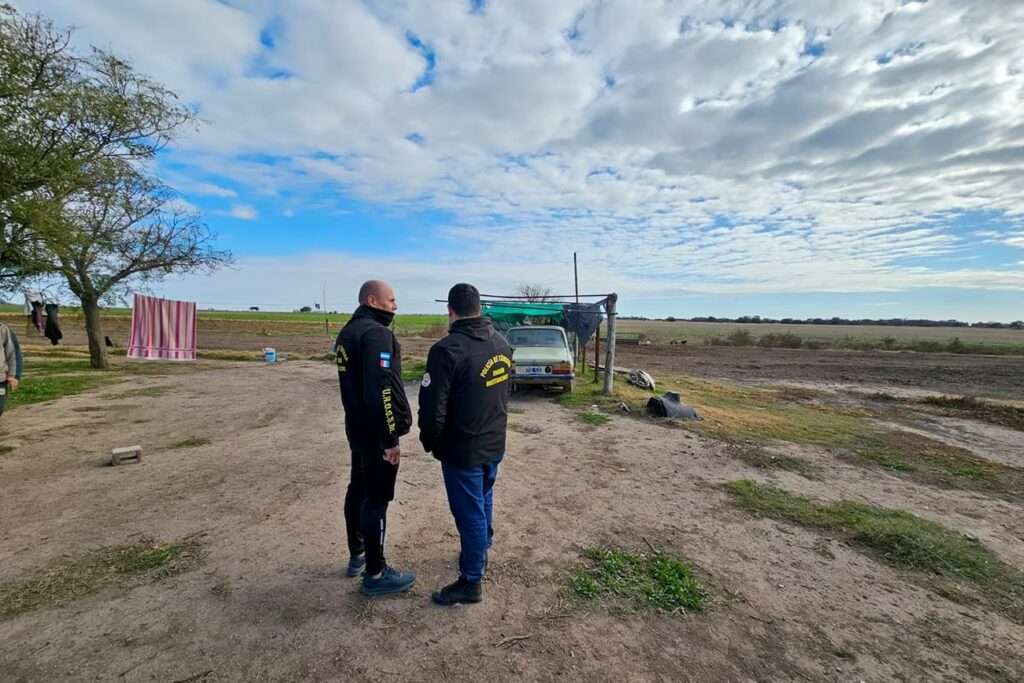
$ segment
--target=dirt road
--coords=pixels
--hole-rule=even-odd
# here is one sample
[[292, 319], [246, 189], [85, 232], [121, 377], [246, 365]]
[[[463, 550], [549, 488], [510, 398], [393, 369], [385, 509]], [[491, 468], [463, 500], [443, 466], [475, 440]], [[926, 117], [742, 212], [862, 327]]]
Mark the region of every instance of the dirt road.
[[[2, 441], [16, 448], [0, 458], [0, 579], [23, 578], [69, 554], [144, 537], [167, 541], [201, 533], [205, 555], [198, 569], [130, 590], [111, 590], [0, 621], [0, 670], [5, 680], [247, 680], [491, 680], [669, 681], [774, 680], [1018, 680], [1024, 676], [1024, 628], [983, 610], [938, 597], [911, 575], [888, 568], [829, 536], [750, 516], [733, 509], [719, 484], [738, 478], [767, 478], [797, 493], [898, 505], [984, 539], [1003, 559], [1024, 569], [1024, 522], [1019, 507], [1000, 500], [919, 486], [811, 451], [803, 455], [830, 472], [828, 482], [754, 470], [695, 434], [621, 416], [595, 428], [542, 395], [519, 395], [495, 497], [497, 533], [484, 604], [447, 610], [429, 604], [429, 591], [453, 578], [458, 542], [442, 491], [438, 464], [407, 438], [388, 535], [388, 560], [420, 576], [411, 594], [372, 601], [358, 595], [356, 581], [343, 577], [345, 558], [341, 505], [347, 461], [336, 382], [330, 363], [291, 362], [276, 365], [200, 363], [192, 373], [132, 378], [124, 385], [18, 409], [0, 421]], [[644, 551], [644, 537], [659, 549], [692, 560], [715, 597], [705, 613], [694, 615], [616, 615], [581, 608], [566, 595], [566, 574], [579, 560], [579, 548], [601, 542]], [[110, 447], [136, 443], [147, 449], [143, 464], [113, 468], [102, 464]], [[167, 386], [164, 395], [110, 399], [117, 392]], [[190, 437], [208, 437], [210, 445], [172, 450], [169, 446]]]

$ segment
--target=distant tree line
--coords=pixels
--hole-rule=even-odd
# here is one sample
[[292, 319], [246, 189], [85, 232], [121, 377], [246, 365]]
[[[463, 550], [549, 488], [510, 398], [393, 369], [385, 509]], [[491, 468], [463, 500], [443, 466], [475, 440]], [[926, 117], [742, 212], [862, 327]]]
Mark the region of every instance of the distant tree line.
[[665, 321], [716, 322], [746, 324], [822, 325], [848, 325], [852, 326], [865, 325], [881, 326], [944, 327], [1010, 329], [1024, 330], [1024, 321], [1020, 320], [1008, 323], [991, 321], [970, 323], [953, 319], [941, 320], [899, 318], [881, 319], [849, 319], [837, 317], [827, 318], [808, 318], [804, 319], [790, 318], [775, 319], [755, 315], [732, 318], [710, 316], [702, 317], [682, 318], [666, 317]]

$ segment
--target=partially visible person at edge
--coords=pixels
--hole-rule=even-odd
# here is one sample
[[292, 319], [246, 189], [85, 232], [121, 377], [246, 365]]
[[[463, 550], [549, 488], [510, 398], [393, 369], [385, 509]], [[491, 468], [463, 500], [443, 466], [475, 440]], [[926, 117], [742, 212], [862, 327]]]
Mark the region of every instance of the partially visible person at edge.
[[21, 378], [23, 361], [20, 346], [14, 333], [5, 323], [0, 323], [0, 344], [3, 348], [3, 381], [0, 381], [0, 415], [2, 415], [6, 407], [8, 393], [17, 389]]
[[419, 396], [418, 424], [423, 448], [440, 461], [448, 502], [460, 535], [459, 577], [455, 582], [433, 592], [432, 601], [442, 605], [479, 602], [482, 598], [481, 582], [487, 565], [487, 552], [493, 540], [493, 487], [505, 452], [508, 400], [511, 384], [511, 349], [503, 336], [495, 331], [488, 319], [481, 317], [480, 294], [473, 285], [457, 283], [448, 294], [449, 334], [430, 349]]
[[410, 431], [412, 417], [402, 380], [399, 344], [390, 328], [397, 306], [394, 291], [386, 282], [372, 280], [363, 284], [359, 292], [359, 306], [352, 317], [339, 333], [335, 345], [336, 360], [345, 419], [346, 434], [352, 457], [350, 481], [344, 503], [344, 512], [350, 558], [346, 572], [349, 577], [364, 575], [359, 592], [371, 596], [405, 591], [415, 583], [415, 575], [389, 567], [384, 556], [387, 505], [393, 500], [401, 453], [399, 439]]

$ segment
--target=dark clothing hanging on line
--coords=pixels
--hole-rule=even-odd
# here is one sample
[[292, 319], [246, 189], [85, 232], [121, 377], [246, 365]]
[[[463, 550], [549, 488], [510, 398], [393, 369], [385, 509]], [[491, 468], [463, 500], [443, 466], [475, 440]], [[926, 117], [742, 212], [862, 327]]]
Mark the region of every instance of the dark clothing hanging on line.
[[57, 345], [63, 336], [60, 326], [58, 314], [59, 310], [59, 305], [55, 304], [45, 304], [46, 320], [44, 334], [50, 340], [52, 345]]
[[38, 301], [31, 301], [32, 312], [29, 316], [31, 322], [37, 329], [41, 333], [43, 333], [45, 329], [45, 322], [43, 304]]
[[564, 308], [565, 329], [570, 332], [575, 333], [584, 344], [588, 342], [602, 321], [602, 307], [604, 302], [592, 303], [566, 304]]

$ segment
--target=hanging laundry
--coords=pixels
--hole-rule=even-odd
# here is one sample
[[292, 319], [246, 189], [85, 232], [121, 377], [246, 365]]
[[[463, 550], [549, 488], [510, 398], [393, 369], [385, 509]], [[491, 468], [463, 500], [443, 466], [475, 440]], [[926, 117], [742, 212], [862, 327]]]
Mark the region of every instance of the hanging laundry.
[[40, 301], [33, 301], [31, 304], [31, 312], [29, 315], [31, 323], [35, 326], [40, 333], [44, 333], [45, 329], [45, 318], [43, 306]]
[[56, 296], [45, 290], [24, 290], [25, 301], [24, 306], [24, 315], [29, 318], [30, 324], [34, 325], [40, 333], [45, 333], [46, 321], [45, 305], [50, 304], [59, 305], [60, 302]]
[[63, 338], [59, 320], [59, 305], [51, 303], [47, 303], [45, 307], [46, 320], [45, 324], [44, 335], [50, 340], [52, 345], [58, 345], [59, 341]]
[[127, 355], [128, 359], [145, 360], [164, 360], [181, 361], [196, 360], [196, 330], [197, 308], [195, 302], [177, 301], [135, 294], [132, 312], [132, 324]]

